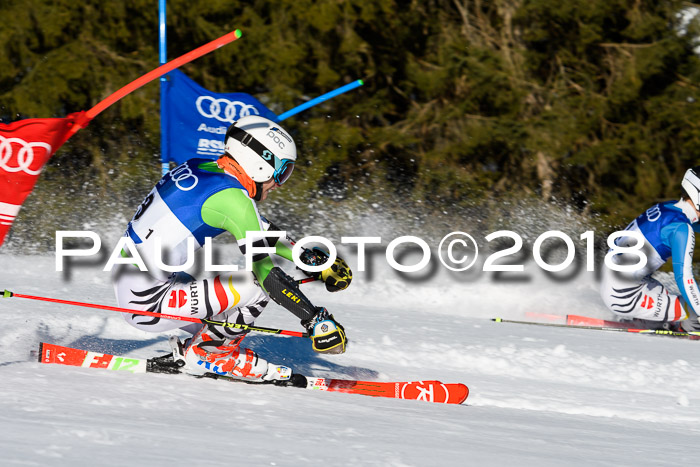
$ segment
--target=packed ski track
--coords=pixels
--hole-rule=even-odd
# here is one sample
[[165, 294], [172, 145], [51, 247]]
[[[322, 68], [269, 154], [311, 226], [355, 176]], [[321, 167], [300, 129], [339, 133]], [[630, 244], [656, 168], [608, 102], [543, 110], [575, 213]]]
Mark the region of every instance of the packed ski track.
[[[489, 318], [523, 319], [528, 312], [608, 317], [599, 298], [593, 273], [555, 281], [530, 267], [515, 280], [495, 280], [482, 274], [449, 275], [441, 271], [430, 277], [405, 277], [379, 265], [370, 273], [357, 272], [349, 290], [329, 295], [319, 283], [302, 286], [313, 302], [325, 305], [346, 328], [350, 341], [346, 355], [316, 356], [305, 339], [251, 334], [245, 341], [263, 357], [312, 376], [388, 381], [436, 380], [466, 383], [471, 391], [464, 405], [448, 405], [200, 379], [184, 375], [132, 374], [43, 364], [30, 360], [30, 352], [44, 342], [142, 358], [168, 353], [167, 335], [148, 334], [130, 327], [119, 313], [13, 298], [0, 298], [0, 464], [5, 465], [278, 465], [526, 465], [693, 465], [700, 456], [700, 342], [656, 336], [495, 323]], [[95, 261], [79, 263], [64, 273], [55, 271], [55, 256], [1, 253], [0, 288], [24, 294], [115, 305], [109, 274]], [[293, 315], [272, 304], [255, 324], [300, 330]]]

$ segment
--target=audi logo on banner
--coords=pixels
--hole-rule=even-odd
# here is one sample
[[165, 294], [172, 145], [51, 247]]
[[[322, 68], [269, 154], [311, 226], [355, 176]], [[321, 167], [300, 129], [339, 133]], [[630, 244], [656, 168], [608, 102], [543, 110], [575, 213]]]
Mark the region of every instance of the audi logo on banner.
[[257, 109], [252, 105], [239, 101], [233, 101], [223, 98], [215, 98], [211, 96], [199, 96], [196, 101], [196, 106], [199, 113], [206, 118], [214, 118], [222, 122], [232, 123], [242, 117], [252, 115], [259, 115]]
[[[19, 172], [23, 172], [29, 175], [38, 175], [41, 171], [42, 163], [34, 171], [31, 167], [35, 159], [35, 150], [44, 150], [48, 154], [52, 153], [51, 145], [43, 142], [28, 142], [19, 138], [6, 138], [0, 135], [0, 169], [10, 173]], [[37, 160], [42, 161], [41, 156]], [[43, 155], [38, 152], [37, 156]]]

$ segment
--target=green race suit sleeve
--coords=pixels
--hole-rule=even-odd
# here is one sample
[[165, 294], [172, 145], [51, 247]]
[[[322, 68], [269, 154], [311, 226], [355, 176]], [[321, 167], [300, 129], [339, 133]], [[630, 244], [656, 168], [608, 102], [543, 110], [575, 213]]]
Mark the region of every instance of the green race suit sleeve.
[[[287, 234], [286, 237], [282, 237], [275, 245], [276, 255], [281, 257], [289, 261], [293, 262], [292, 251], [294, 241]], [[269, 231], [276, 231], [280, 230], [274, 224], [270, 223], [263, 218], [263, 226]]]
[[[243, 190], [236, 188], [229, 188], [216, 193], [208, 198], [204, 203], [201, 209], [202, 220], [210, 226], [227, 230], [234, 236], [241, 251], [244, 255], [249, 246], [246, 236], [246, 232], [253, 231], [263, 231], [263, 225], [254, 202], [247, 196]], [[272, 259], [266, 254], [255, 254], [253, 258], [253, 271], [261, 286], [274, 266]], [[272, 246], [276, 239], [267, 239], [263, 246]], [[274, 247], [279, 251], [276, 242]]]
[[281, 257], [286, 259], [289, 261], [293, 261], [291, 246], [289, 246], [283, 241], [281, 241], [276, 244], [276, 254]]
[[[209, 197], [202, 206], [201, 212], [204, 222], [213, 227], [227, 230], [235, 237], [242, 253], [246, 255], [246, 249], [251, 246], [246, 237], [246, 232], [265, 230], [270, 224], [262, 220], [253, 202], [242, 190], [235, 188], [229, 188], [221, 191]], [[268, 254], [254, 254], [253, 259], [253, 271], [260, 285], [270, 296], [273, 300], [297, 316], [303, 323], [308, 323], [317, 313], [316, 307], [300, 292], [295, 280], [284, 273], [280, 268], [276, 267]], [[288, 247], [284, 248], [277, 248], [277, 239], [270, 238], [254, 242], [254, 246], [275, 246], [276, 254], [288, 252], [291, 259], [291, 251]]]

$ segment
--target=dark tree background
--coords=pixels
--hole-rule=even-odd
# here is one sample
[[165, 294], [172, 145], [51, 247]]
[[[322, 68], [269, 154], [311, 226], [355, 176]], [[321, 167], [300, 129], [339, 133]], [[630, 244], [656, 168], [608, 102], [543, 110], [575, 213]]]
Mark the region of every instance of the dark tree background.
[[[601, 0], [428, 0], [424, 1], [360, 0], [257, 0], [246, 2], [215, 0], [168, 1], [168, 55], [171, 59], [239, 27], [244, 37], [182, 68], [202, 86], [217, 92], [247, 92], [265, 101], [277, 114], [343, 84], [362, 78], [366, 85], [284, 122], [299, 142], [301, 175], [289, 184], [296, 193], [342, 200], [381, 188], [392, 196], [433, 206], [462, 205], [483, 199], [527, 198], [568, 203], [584, 213], [598, 213], [613, 223], [623, 223], [656, 200], [679, 197], [681, 176], [687, 168], [700, 163], [700, 100], [697, 25], [686, 19], [696, 6], [683, 1]], [[0, 6], [0, 112], [3, 122], [29, 117], [52, 117], [90, 108], [112, 92], [158, 65], [158, 14], [155, 0], [3, 0]], [[139, 199], [159, 174], [159, 89], [155, 82], [131, 94], [99, 116], [54, 156], [40, 182], [45, 193]]]

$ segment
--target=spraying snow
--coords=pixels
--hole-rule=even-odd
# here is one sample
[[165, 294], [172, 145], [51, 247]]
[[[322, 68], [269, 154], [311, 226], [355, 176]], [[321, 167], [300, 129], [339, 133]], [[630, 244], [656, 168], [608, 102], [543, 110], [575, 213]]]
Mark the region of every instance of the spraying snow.
[[[561, 465], [602, 463], [648, 465], [668, 462], [671, 445], [674, 461], [689, 463], [700, 454], [696, 441], [700, 417], [700, 365], [692, 358], [698, 343], [683, 340], [570, 329], [544, 328], [490, 322], [493, 317], [523, 318], [526, 312], [607, 316], [598, 296], [595, 274], [582, 271], [564, 281], [548, 275], [529, 262], [518, 274], [452, 273], [440, 266], [432, 273], [400, 274], [389, 267], [382, 252], [368, 256], [367, 272], [357, 272], [349, 290], [328, 295], [318, 283], [304, 286], [312, 301], [327, 306], [345, 324], [350, 340], [348, 353], [338, 356], [317, 356], [302, 339], [249, 335], [247, 343], [264, 357], [313, 376], [405, 381], [433, 379], [468, 384], [471, 392], [465, 406], [449, 406], [195, 379], [184, 375], [137, 375], [39, 364], [28, 359], [40, 341], [143, 358], [167, 353], [167, 336], [144, 333], [126, 324], [118, 313], [18, 299], [1, 299], [4, 323], [0, 335], [1, 452], [5, 465], [80, 465], [99, 461], [102, 465], [195, 463], [206, 457], [208, 464], [227, 465], [238, 460], [248, 465], [351, 464], [378, 465], [475, 464]], [[109, 273], [100, 272], [105, 260], [81, 262], [64, 273], [55, 273], [54, 256], [2, 253], [1, 287], [21, 293], [114, 305]], [[272, 304], [255, 324], [297, 330], [296, 318], [281, 308]], [[402, 259], [407, 265], [417, 261], [413, 252]], [[353, 267], [358, 258], [341, 249]]]

